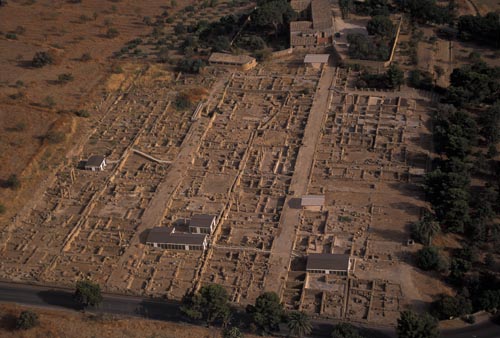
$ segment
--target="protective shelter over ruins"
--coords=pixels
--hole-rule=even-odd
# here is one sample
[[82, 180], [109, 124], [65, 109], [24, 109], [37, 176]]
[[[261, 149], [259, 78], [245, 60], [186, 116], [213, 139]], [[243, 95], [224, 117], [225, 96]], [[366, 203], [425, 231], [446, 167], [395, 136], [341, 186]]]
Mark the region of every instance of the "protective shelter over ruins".
[[301, 199], [301, 207], [306, 210], [315, 211], [320, 211], [322, 210], [325, 203], [325, 196], [323, 195], [303, 195]]
[[224, 53], [212, 53], [209, 59], [209, 63], [212, 65], [219, 65], [234, 66], [238, 67], [242, 70], [248, 70], [254, 68], [257, 64], [256, 59], [247, 55], [236, 55]]
[[202, 234], [180, 233], [175, 232], [175, 228], [158, 227], [150, 230], [150, 231], [147, 237], [146, 244], [155, 248], [159, 248], [177, 250], [184, 250], [188, 251], [197, 250], [205, 250], [207, 246], [207, 235]]
[[191, 233], [198, 234], [211, 234], [214, 229], [215, 229], [217, 217], [213, 215], [201, 214], [193, 215], [189, 223], [189, 229]]
[[85, 170], [98, 171], [103, 171], [106, 165], [106, 160], [104, 156], [100, 155], [93, 155], [89, 157], [84, 166]]
[[329, 56], [331, 55], [327, 54], [307, 54], [304, 59], [304, 63], [310, 65], [314, 68], [316, 69], [320, 69], [322, 65], [327, 64], [328, 64]]
[[310, 273], [331, 274], [342, 276], [347, 276], [348, 272], [353, 268], [351, 260], [349, 254], [336, 254], [320, 253], [318, 254], [308, 254], [307, 260], [306, 271]]

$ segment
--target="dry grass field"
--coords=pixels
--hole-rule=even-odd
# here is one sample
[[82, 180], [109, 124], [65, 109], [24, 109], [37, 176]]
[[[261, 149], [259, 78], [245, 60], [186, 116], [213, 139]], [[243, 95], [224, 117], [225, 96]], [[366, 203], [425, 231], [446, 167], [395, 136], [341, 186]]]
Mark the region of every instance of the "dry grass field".
[[[15, 174], [21, 179], [22, 190], [0, 189], [0, 203], [6, 207], [5, 215], [0, 215], [0, 222], [4, 222], [11, 218], [32, 194], [35, 187], [50, 175], [51, 170], [62, 161], [65, 153], [77, 144], [87, 128], [100, 116], [93, 116], [89, 119], [78, 118], [69, 111], [86, 109], [90, 112], [109, 94], [105, 84], [113, 69], [116, 61], [111, 59], [112, 53], [120, 49], [127, 41], [150, 33], [151, 29], [142, 22], [145, 16], [153, 17], [167, 10], [174, 13], [192, 2], [179, 0], [175, 7], [168, 6], [171, 2], [157, 1], [138, 2], [127, 0], [104, 1], [93, 0], [76, 3], [65, 1], [38, 1], [12, 0], [0, 8], [0, 110], [0, 182], [4, 182], [10, 175]], [[32, 68], [31, 62], [35, 52], [46, 51], [54, 55], [54, 63], [41, 68]], [[43, 138], [51, 131], [65, 134], [65, 140], [54, 145]], [[73, 80], [64, 84], [58, 82], [58, 76], [65, 73], [72, 74]], [[109, 28], [117, 29], [119, 36], [109, 39], [105, 34]], [[81, 58], [87, 53], [91, 59]]]
[[[181, 323], [165, 322], [107, 315], [97, 315], [73, 312], [34, 308], [29, 308], [11, 304], [0, 304], [0, 336], [4, 338], [35, 338], [39, 337], [52, 338], [62, 337], [67, 338], [89, 338], [93, 337], [108, 338], [120, 337], [141, 338], [217, 338], [221, 337], [221, 331], [216, 328], [208, 328]], [[40, 325], [27, 331], [15, 331], [15, 320], [23, 310], [31, 310], [36, 312], [39, 316]], [[246, 338], [256, 338], [257, 336], [245, 334]]]

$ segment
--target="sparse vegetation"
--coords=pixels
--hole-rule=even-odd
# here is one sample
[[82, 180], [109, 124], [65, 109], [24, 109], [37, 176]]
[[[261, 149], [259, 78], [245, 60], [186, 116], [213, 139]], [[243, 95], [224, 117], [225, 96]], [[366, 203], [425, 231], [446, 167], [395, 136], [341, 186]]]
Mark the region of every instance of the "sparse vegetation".
[[70, 73], [63, 73], [58, 75], [58, 81], [60, 84], [64, 84], [73, 81], [74, 79], [73, 75]]
[[44, 67], [44, 66], [52, 64], [54, 62], [53, 58], [49, 53], [44, 51], [40, 51], [35, 54], [32, 60], [32, 66], [38, 68]]
[[65, 134], [61, 132], [53, 131], [49, 131], [45, 136], [45, 140], [50, 143], [53, 144], [57, 144], [63, 142], [65, 139]]
[[32, 311], [28, 310], [22, 312], [16, 321], [16, 328], [19, 330], [27, 330], [32, 328], [38, 325], [39, 321], [38, 314]]
[[94, 283], [89, 280], [81, 280], [76, 283], [76, 288], [75, 292], [73, 296], [76, 302], [84, 308], [90, 306], [95, 307], [99, 306], [103, 299], [101, 292], [100, 286], [96, 283]]
[[5, 183], [5, 186], [14, 190], [18, 190], [21, 186], [21, 182], [17, 175], [15, 174], [13, 174], [9, 176]]

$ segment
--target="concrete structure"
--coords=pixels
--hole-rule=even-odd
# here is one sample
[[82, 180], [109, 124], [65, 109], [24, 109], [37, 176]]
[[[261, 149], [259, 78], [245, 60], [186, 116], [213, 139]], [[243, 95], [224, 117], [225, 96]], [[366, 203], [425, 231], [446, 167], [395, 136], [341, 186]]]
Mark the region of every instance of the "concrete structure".
[[306, 210], [315, 211], [320, 211], [322, 210], [325, 203], [325, 196], [323, 195], [303, 195], [301, 199], [301, 207]]
[[106, 165], [106, 160], [104, 156], [100, 155], [93, 155], [89, 157], [84, 166], [85, 170], [97, 171], [103, 171]]
[[306, 64], [310, 64], [313, 68], [320, 69], [323, 64], [327, 64], [329, 59], [330, 54], [307, 54], [304, 59], [304, 63]]
[[256, 59], [247, 55], [237, 55], [222, 53], [212, 53], [209, 59], [209, 63], [212, 65], [219, 65], [234, 66], [239, 68], [243, 70], [248, 70], [254, 68], [257, 64]]
[[191, 251], [196, 250], [205, 250], [207, 246], [207, 235], [186, 233], [176, 233], [174, 228], [170, 229], [165, 227], [152, 228], [147, 238], [146, 244], [156, 248]]
[[306, 271], [310, 273], [331, 274], [342, 276], [347, 276], [349, 272], [353, 268], [351, 260], [349, 254], [328, 254], [322, 253], [320, 254], [309, 254], [307, 260]]
[[330, 2], [327, 0], [295, 1], [291, 1], [291, 5], [294, 10], [299, 13], [299, 18], [307, 18], [307, 20], [296, 21], [290, 23], [290, 42], [292, 48], [302, 47], [303, 48], [308, 48], [331, 45], [334, 31], [333, 26], [333, 18], [331, 12]]
[[215, 228], [216, 224], [216, 216], [203, 214], [198, 215], [194, 215], [191, 219], [189, 223], [189, 229], [191, 233], [196, 234], [211, 234]]

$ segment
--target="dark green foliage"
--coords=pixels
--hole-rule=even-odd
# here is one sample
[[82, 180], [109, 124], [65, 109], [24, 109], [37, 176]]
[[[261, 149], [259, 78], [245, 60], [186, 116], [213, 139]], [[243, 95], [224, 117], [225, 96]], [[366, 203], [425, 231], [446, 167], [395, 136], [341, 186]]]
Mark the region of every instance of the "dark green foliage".
[[363, 337], [359, 332], [353, 325], [346, 323], [342, 323], [335, 325], [335, 326], [331, 334], [331, 338], [363, 338]]
[[425, 71], [417, 70], [411, 70], [409, 76], [408, 81], [408, 85], [415, 88], [427, 90], [431, 90], [433, 87], [433, 80], [432, 76], [429, 72]]
[[16, 190], [20, 188], [21, 187], [21, 183], [17, 175], [15, 174], [11, 174], [6, 181], [5, 186], [14, 190]]
[[450, 263], [450, 271], [449, 278], [450, 282], [451, 282], [456, 285], [460, 285], [462, 282], [464, 275], [470, 270], [472, 266], [470, 262], [464, 259], [460, 258], [453, 258]]
[[432, 314], [440, 320], [449, 319], [452, 317], [459, 317], [463, 315], [471, 313], [473, 310], [471, 301], [463, 295], [456, 295], [455, 297], [447, 295], [442, 295], [439, 299], [432, 304]]
[[410, 17], [415, 21], [421, 23], [434, 22], [432, 23], [442, 24], [450, 22], [453, 18], [452, 12], [452, 8], [448, 7], [441, 7], [436, 4], [436, 0], [405, 0], [400, 2], [401, 6], [404, 11], [409, 13]]
[[6, 211], [6, 207], [2, 204], [0, 204], [0, 214], [4, 214]]
[[436, 216], [440, 222], [444, 230], [454, 232], [463, 232], [466, 225], [470, 222], [468, 202], [468, 186], [469, 182], [468, 175], [463, 172], [457, 173], [451, 172], [447, 173], [438, 169], [427, 174], [425, 178], [425, 188], [428, 199], [431, 203]]
[[478, 131], [476, 123], [470, 116], [468, 113], [462, 110], [458, 110], [454, 107], [450, 105], [442, 105], [439, 108], [434, 117], [434, 137], [436, 149], [439, 153], [445, 154], [449, 157], [457, 157], [463, 159], [468, 155], [471, 146], [476, 144]]
[[261, 50], [267, 47], [266, 43], [261, 37], [257, 36], [249, 36], [247, 37], [243, 37], [238, 39], [237, 42], [238, 47], [251, 51]]
[[183, 93], [181, 93], [177, 95], [177, 96], [174, 103], [177, 110], [186, 110], [190, 108], [191, 108], [191, 102], [187, 94]]
[[281, 31], [287, 31], [289, 23], [296, 19], [296, 13], [292, 8], [289, 1], [284, 0], [258, 0], [258, 6], [251, 15], [253, 25], [258, 28], [268, 29], [271, 28], [277, 36]]
[[411, 225], [411, 234], [412, 238], [421, 243], [425, 245], [431, 245], [433, 237], [440, 232], [441, 229], [439, 223], [435, 221], [435, 216], [429, 212], [425, 212], [421, 219], [417, 222], [416, 222]]
[[38, 314], [32, 311], [27, 310], [22, 312], [16, 321], [16, 329], [21, 330], [27, 330], [32, 328], [38, 325], [39, 321]]
[[209, 325], [218, 320], [226, 320], [230, 314], [230, 310], [228, 304], [228, 297], [226, 289], [219, 285], [214, 284], [206, 286], [203, 286], [198, 293], [191, 295], [186, 295], [182, 301], [181, 311], [192, 319], [203, 320]]
[[384, 61], [388, 59], [390, 52], [388, 44], [387, 44], [382, 41], [376, 44], [363, 34], [347, 34], [347, 40], [349, 44], [348, 52], [350, 57], [354, 59], [369, 60], [375, 60]]
[[485, 111], [480, 114], [478, 121], [481, 127], [480, 130], [481, 135], [485, 138], [487, 144], [489, 145], [498, 143], [500, 139], [500, 101], [495, 101], [497, 102]]
[[438, 338], [439, 334], [437, 321], [431, 316], [427, 314], [419, 315], [411, 311], [402, 311], [400, 317], [397, 322], [397, 329], [398, 338]]
[[489, 67], [485, 62], [477, 62], [473, 64], [454, 69], [450, 77], [450, 86], [446, 98], [449, 103], [459, 106], [482, 103], [492, 103], [498, 99], [498, 94], [500, 90], [500, 67]]
[[111, 27], [109, 27], [106, 33], [106, 37], [112, 39], [119, 36], [119, 31], [115, 28]]
[[243, 335], [240, 330], [236, 327], [228, 327], [224, 329], [222, 334], [222, 338], [243, 338]]
[[500, 18], [498, 13], [492, 12], [488, 12], [484, 17], [479, 15], [477, 16], [467, 15], [459, 17], [458, 24], [459, 38], [466, 40], [471, 40], [486, 44], [496, 48], [500, 47]]
[[394, 25], [388, 16], [379, 15], [375, 16], [368, 22], [366, 27], [369, 34], [374, 35], [380, 38], [389, 39], [393, 38], [395, 31], [395, 27]]
[[279, 329], [279, 324], [282, 320], [284, 313], [283, 306], [280, 302], [279, 296], [273, 292], [266, 292], [257, 298], [254, 306], [248, 305], [246, 311], [251, 315], [253, 323], [263, 332], [268, 332], [275, 331]]
[[49, 53], [42, 51], [38, 51], [34, 56], [31, 63], [33, 67], [41, 68], [42, 67], [46, 65], [52, 64], [54, 61], [52, 57]]
[[7, 39], [13, 40], [17, 40], [17, 35], [14, 33], [6, 33], [5, 36]]
[[363, 1], [359, 1], [355, 2], [355, 6], [354, 6], [356, 14], [373, 16], [380, 15], [384, 15], [386, 16], [390, 14], [391, 9], [389, 4], [387, 0], [367, 0]]
[[77, 303], [84, 307], [91, 306], [95, 307], [99, 306], [103, 299], [100, 286], [96, 283], [94, 283], [88, 280], [81, 280], [76, 283], [76, 289], [73, 297]]
[[65, 139], [65, 135], [63, 132], [53, 131], [49, 131], [45, 136], [45, 140], [47, 140], [47, 142], [53, 144], [57, 144], [63, 142]]
[[353, 9], [353, 0], [339, 0], [339, 5], [341, 12], [342, 18], [345, 19], [349, 18], [349, 14]]
[[398, 88], [403, 84], [404, 80], [404, 75], [403, 71], [399, 68], [399, 66], [393, 63], [389, 66], [389, 67], [386, 73], [387, 85], [388, 87], [393, 89]]
[[74, 80], [74, 78], [72, 74], [70, 73], [63, 73], [58, 75], [58, 82], [62, 84], [69, 82]]
[[493, 237], [494, 234], [498, 225], [494, 221], [495, 214], [494, 206], [499, 197], [498, 192], [490, 188], [475, 194], [474, 198], [471, 199], [470, 208], [471, 206], [471, 220], [466, 229], [466, 233], [470, 239], [476, 242], [486, 242]]
[[202, 60], [198, 59], [182, 59], [178, 65], [178, 69], [183, 72], [188, 73], [196, 74], [200, 72], [205, 66], [205, 64]]
[[416, 257], [416, 262], [417, 266], [423, 270], [432, 270], [441, 271], [446, 268], [446, 263], [440, 255], [439, 250], [435, 247], [426, 246], [417, 252]]
[[180, 22], [175, 26], [174, 27], [174, 32], [177, 36], [178, 35], [186, 33], [186, 27]]
[[489, 311], [494, 311], [500, 309], [500, 289], [496, 289], [498, 290], [488, 290], [484, 291], [478, 299], [478, 303], [480, 307], [480, 309], [483, 309]]
[[287, 327], [288, 326], [291, 335], [295, 337], [302, 337], [311, 333], [312, 327], [309, 316], [304, 312], [293, 312], [288, 315]]

